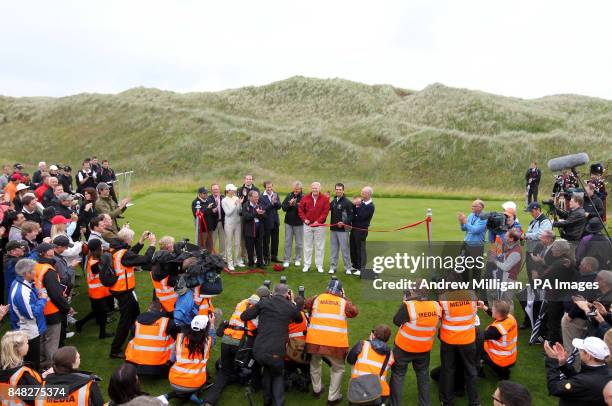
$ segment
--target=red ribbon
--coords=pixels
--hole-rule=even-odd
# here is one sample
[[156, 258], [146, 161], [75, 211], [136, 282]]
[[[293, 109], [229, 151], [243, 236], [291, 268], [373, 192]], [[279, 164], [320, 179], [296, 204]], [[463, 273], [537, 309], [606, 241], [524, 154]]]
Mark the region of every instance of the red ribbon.
[[[356, 227], [353, 226], [349, 228], [362, 231], [377, 232], [395, 232], [414, 227], [424, 223], [430, 223], [432, 218], [428, 217], [427, 218], [418, 222], [411, 224], [406, 225], [398, 228], [380, 230], [382, 229], [371, 229]], [[317, 224], [310, 227], [333, 227], [338, 225], [338, 223], [331, 224], [327, 223], [322, 224]], [[427, 227], [428, 236], [429, 238], [429, 227]]]

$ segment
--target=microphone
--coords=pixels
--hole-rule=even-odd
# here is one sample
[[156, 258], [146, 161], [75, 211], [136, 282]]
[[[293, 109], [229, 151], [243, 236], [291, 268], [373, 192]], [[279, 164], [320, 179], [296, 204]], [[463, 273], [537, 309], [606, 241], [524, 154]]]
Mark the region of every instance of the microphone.
[[578, 166], [583, 165], [589, 162], [589, 158], [587, 153], [579, 153], [577, 154], [568, 155], [555, 158], [548, 161], [548, 169], [554, 172], [557, 171], [562, 171], [563, 169], [574, 168]]

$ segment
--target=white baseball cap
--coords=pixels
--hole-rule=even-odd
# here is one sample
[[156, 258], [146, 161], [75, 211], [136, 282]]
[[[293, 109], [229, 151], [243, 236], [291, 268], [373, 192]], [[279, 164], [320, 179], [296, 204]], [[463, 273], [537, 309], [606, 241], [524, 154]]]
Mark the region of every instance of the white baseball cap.
[[59, 168], [55, 165], [51, 165], [49, 168], [49, 170], [58, 170]]
[[28, 186], [24, 185], [26, 184], [20, 183], [16, 186], [16, 192], [18, 192], [22, 190], [28, 189]]
[[230, 183], [231, 184], [227, 184], [225, 188], [226, 191], [237, 191], [237, 188], [234, 184]]
[[197, 315], [192, 319], [191, 324], [191, 329], [195, 331], [201, 331], [205, 329], [207, 327], [209, 320], [208, 316], [204, 315]]
[[580, 350], [583, 350], [595, 358], [599, 360], [603, 360], [610, 355], [610, 351], [607, 345], [604, 341], [599, 338], [591, 336], [584, 339], [573, 339], [572, 344], [574, 347]]
[[502, 204], [502, 208], [505, 210], [511, 209], [512, 210], [516, 213], [517, 209], [517, 205], [515, 202], [511, 201], [508, 201]]

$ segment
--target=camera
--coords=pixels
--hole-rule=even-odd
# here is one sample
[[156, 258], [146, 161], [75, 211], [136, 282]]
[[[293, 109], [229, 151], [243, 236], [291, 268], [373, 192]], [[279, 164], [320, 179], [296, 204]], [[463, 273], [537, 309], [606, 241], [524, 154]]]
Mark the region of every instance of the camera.
[[283, 275], [282, 277], [281, 275], [280, 282], [282, 284], [287, 284], [287, 277]]
[[507, 231], [508, 227], [506, 223], [506, 216], [504, 213], [492, 212], [488, 212], [482, 213], [478, 217], [482, 220], [487, 220], [486, 226], [489, 230], [494, 231]]
[[305, 287], [303, 286], [299, 286], [298, 289], [298, 295], [302, 297], [303, 298], [305, 298]]
[[264, 280], [263, 285], [264, 286], [268, 288], [269, 290], [271, 286], [271, 281], [269, 280]]

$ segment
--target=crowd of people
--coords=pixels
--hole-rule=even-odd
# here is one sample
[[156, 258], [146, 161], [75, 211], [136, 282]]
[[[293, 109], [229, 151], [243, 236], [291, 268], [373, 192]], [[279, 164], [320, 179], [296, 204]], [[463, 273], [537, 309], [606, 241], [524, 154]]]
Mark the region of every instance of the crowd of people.
[[[525, 263], [528, 281], [597, 282], [598, 287], [581, 294], [569, 289], [529, 290], [518, 294], [451, 287], [438, 293], [422, 287], [407, 289], [392, 322], [398, 328], [394, 337], [390, 325], [372, 322], [371, 334], [351, 344], [348, 320], [359, 316], [358, 304], [350, 300], [336, 274], [340, 269], [340, 253], [345, 275], [362, 276], [367, 264], [366, 239], [375, 210], [372, 187], [363, 187], [359, 196], [346, 197], [343, 183], [336, 183], [334, 192], [324, 192], [316, 181], [305, 194], [299, 181], [283, 200], [268, 180], [259, 191], [251, 174], [245, 176], [243, 185], [200, 187], [192, 204], [196, 244], [144, 231], [139, 237], [123, 219], [130, 199], [118, 200], [113, 188], [115, 176], [107, 160], [85, 159], [73, 181], [70, 166], [40, 164], [31, 178], [20, 164], [3, 167], [0, 219], [3, 250], [3, 295], [0, 316], [10, 315], [11, 330], [2, 337], [0, 382], [14, 386], [40, 385], [68, 387], [67, 392], [42, 403], [68, 402], [97, 406], [104, 403], [96, 374], [80, 370], [80, 353], [65, 341], [95, 319], [101, 340], [112, 338], [108, 357], [125, 360], [111, 375], [108, 392], [112, 404], [162, 404], [175, 397], [206, 405], [218, 405], [225, 388], [232, 383], [248, 387], [250, 391], [262, 390], [265, 405], [284, 405], [286, 390], [309, 391], [316, 400], [325, 395], [328, 404], [410, 404], [402, 392], [408, 367], [411, 362], [417, 379], [418, 405], [430, 405], [430, 380], [438, 381], [440, 404], [454, 405], [456, 397], [466, 392], [470, 406], [481, 404], [476, 381], [490, 371], [500, 381], [492, 397], [494, 405], [531, 405], [531, 396], [524, 386], [509, 380], [518, 358], [518, 333], [521, 328], [533, 330], [534, 343], [544, 346], [548, 390], [563, 405], [612, 405], [612, 376], [608, 364], [612, 339], [612, 250], [591, 183], [582, 191], [573, 190], [567, 209], [557, 208], [561, 220], [552, 222], [543, 212], [536, 191], [526, 209], [533, 219], [525, 230], [519, 222], [515, 202], [504, 203], [499, 223], [484, 213], [485, 202], [473, 201], [470, 215], [458, 213], [459, 229], [466, 233], [460, 256], [481, 257], [489, 241], [486, 266], [447, 274], [446, 279], [457, 282], [485, 277], [517, 281]], [[303, 287], [294, 292], [284, 280], [274, 286], [269, 283], [254, 287], [225, 319], [213, 302], [222, 292], [221, 271], [236, 272], [236, 268], [297, 267], [308, 273], [314, 260], [316, 271], [322, 274], [328, 227], [330, 246], [330, 279], [324, 292], [306, 298]], [[86, 282], [91, 308], [80, 320], [72, 304], [79, 267]], [[166, 379], [173, 390], [154, 399], [140, 390], [139, 375]], [[153, 299], [136, 298], [136, 283], [149, 283], [135, 275], [142, 270], [150, 274]], [[441, 365], [430, 370], [430, 356], [437, 335], [439, 340]], [[284, 212], [285, 243], [283, 257], [279, 257], [280, 211]], [[115, 308], [120, 313], [115, 333], [106, 330]], [[524, 322], [519, 326], [515, 299], [524, 306]], [[211, 350], [220, 341], [220, 359], [210, 360]], [[342, 387], [347, 363], [350, 367], [349, 386]], [[329, 382], [323, 382], [324, 363], [329, 366]], [[478, 325], [485, 315], [492, 320], [484, 329]], [[16, 403], [34, 404], [34, 400], [23, 398]], [[553, 228], [559, 228], [561, 238], [555, 238]], [[141, 314], [139, 300], [148, 308]]]

